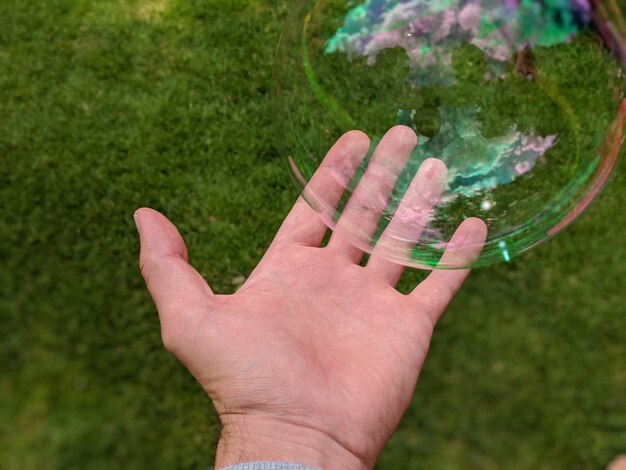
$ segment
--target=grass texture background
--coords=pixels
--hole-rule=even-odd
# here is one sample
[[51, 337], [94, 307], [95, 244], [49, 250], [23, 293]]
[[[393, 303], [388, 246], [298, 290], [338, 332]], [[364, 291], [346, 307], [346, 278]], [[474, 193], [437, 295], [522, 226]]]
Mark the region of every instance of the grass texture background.
[[[206, 468], [211, 464], [219, 430], [211, 403], [184, 368], [162, 348], [156, 314], [137, 267], [138, 244], [132, 214], [140, 205], [160, 209], [178, 225], [189, 247], [191, 261], [219, 293], [229, 293], [257, 264], [298, 194], [276, 147], [271, 128], [270, 92], [273, 55], [290, 2], [283, 0], [52, 0], [44, 1], [0, 0], [0, 418], [0, 469], [123, 468]], [[475, 271], [439, 326], [410, 410], [379, 461], [378, 468], [497, 469], [602, 469], [618, 452], [626, 452], [626, 179], [623, 159], [606, 190], [583, 217], [563, 234], [509, 264]], [[413, 270], [404, 276], [399, 289], [407, 292], [423, 275]]]

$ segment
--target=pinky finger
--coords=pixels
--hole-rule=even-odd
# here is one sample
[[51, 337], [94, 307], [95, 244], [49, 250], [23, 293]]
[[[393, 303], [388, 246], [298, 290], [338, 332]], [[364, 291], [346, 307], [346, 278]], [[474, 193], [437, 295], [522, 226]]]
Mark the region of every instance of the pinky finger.
[[415, 298], [418, 302], [427, 307], [427, 312], [434, 324], [438, 321], [446, 307], [457, 293], [468, 276], [470, 269], [445, 269], [447, 267], [460, 266], [470, 266], [479, 257], [485, 242], [487, 234], [487, 227], [481, 219], [471, 218], [464, 221], [458, 228], [449, 243], [446, 251], [439, 262], [439, 267], [444, 269], [435, 269], [424, 281], [415, 288], [409, 296]]

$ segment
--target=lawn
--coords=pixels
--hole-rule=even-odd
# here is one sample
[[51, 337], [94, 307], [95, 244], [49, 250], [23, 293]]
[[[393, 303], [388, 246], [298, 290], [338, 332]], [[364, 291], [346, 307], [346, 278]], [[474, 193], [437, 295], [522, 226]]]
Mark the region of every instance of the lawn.
[[[206, 468], [212, 461], [220, 427], [210, 401], [187, 371], [161, 347], [158, 319], [137, 268], [138, 245], [132, 214], [140, 206], [155, 207], [176, 222], [187, 242], [191, 260], [218, 293], [230, 293], [253, 270], [298, 194], [272, 132], [271, 86], [273, 56], [290, 1], [250, 0], [1, 0], [0, 5], [0, 313], [0, 468]], [[507, 264], [476, 270], [439, 325], [410, 410], [379, 461], [378, 468], [489, 469], [600, 469], [626, 448], [626, 248], [626, 170], [623, 158], [606, 189], [585, 215], [560, 236]], [[407, 291], [424, 276], [412, 270], [403, 277], [399, 290]]]

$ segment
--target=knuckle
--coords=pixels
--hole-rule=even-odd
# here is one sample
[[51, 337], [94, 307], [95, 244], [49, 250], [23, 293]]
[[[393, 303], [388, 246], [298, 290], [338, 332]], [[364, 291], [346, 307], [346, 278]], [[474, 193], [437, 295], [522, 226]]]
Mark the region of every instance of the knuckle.
[[148, 260], [142, 257], [139, 261], [139, 267], [142, 277], [146, 280], [144, 281], [148, 282], [150, 273], [149, 264], [150, 264]]
[[178, 335], [173, 331], [171, 327], [167, 327], [163, 326], [161, 330], [161, 336], [162, 342], [166, 350], [176, 356], [180, 352], [179, 345]]
[[161, 326], [161, 337], [164, 347], [171, 353], [180, 359], [182, 355], [192, 347], [200, 335], [204, 335], [209, 331], [204, 321], [207, 310], [211, 308], [207, 305], [203, 304], [204, 305], [190, 306], [186, 308], [176, 307], [166, 308], [160, 312]]

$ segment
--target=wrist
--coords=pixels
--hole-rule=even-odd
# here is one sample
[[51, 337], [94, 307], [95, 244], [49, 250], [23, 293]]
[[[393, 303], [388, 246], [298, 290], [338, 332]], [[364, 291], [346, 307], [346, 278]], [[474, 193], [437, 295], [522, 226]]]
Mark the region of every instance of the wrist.
[[364, 470], [373, 467], [366, 463], [327, 434], [312, 428], [275, 419], [256, 416], [230, 415], [221, 418], [223, 427], [218, 445], [216, 459], [216, 469], [240, 463], [258, 461], [270, 461], [295, 463], [325, 470]]

